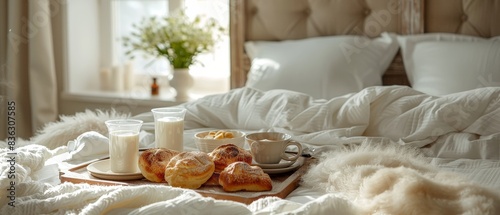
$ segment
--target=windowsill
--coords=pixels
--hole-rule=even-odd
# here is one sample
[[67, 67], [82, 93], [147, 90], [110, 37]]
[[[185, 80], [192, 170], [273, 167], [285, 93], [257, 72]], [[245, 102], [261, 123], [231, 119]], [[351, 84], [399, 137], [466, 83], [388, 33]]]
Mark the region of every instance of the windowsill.
[[[77, 92], [63, 92], [60, 98], [70, 101], [92, 102], [95, 103], [113, 103], [136, 102], [146, 106], [171, 106], [181, 104], [188, 101], [179, 101], [175, 99], [175, 94], [171, 92], [167, 89], [162, 89], [159, 94], [160, 95], [154, 96], [150, 95], [150, 92], [138, 90], [116, 92], [110, 91], [101, 91], [97, 90], [93, 91]], [[193, 96], [189, 101], [195, 100], [197, 97]]]
[[99, 103], [108, 103], [130, 101], [140, 102], [143, 105], [167, 105], [169, 106], [181, 104], [186, 102], [193, 101], [208, 95], [218, 94], [218, 92], [209, 92], [202, 94], [198, 91], [194, 91], [190, 95], [190, 99], [186, 100], [177, 100], [175, 97], [175, 91], [172, 89], [160, 89], [159, 95], [151, 95], [149, 90], [139, 88], [134, 89], [126, 91], [110, 91], [98, 90], [79, 92], [62, 92], [61, 97], [62, 99], [70, 101], [92, 102]]

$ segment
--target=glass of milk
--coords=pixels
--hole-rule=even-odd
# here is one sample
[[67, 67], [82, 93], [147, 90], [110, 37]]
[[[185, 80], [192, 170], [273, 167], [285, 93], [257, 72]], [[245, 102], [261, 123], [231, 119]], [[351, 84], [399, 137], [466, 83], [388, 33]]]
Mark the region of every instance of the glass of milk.
[[174, 107], [167, 107], [163, 108], [156, 108], [151, 110], [154, 116], [155, 122], [155, 141], [156, 147], [161, 148], [165, 148], [182, 152], [183, 150], [184, 117], [186, 113], [186, 109], [182, 108]]
[[104, 121], [108, 129], [109, 137], [109, 146], [110, 166], [110, 170], [115, 173], [137, 173], [139, 170], [138, 166], [139, 150], [139, 134], [143, 121], [139, 120], [127, 119], [117, 119], [111, 120]]

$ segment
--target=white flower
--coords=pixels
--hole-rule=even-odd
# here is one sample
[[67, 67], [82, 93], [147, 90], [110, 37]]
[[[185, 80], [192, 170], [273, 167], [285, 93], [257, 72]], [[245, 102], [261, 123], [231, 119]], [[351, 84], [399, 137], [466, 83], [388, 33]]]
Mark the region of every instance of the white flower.
[[214, 19], [207, 19], [204, 23], [200, 16], [197, 16], [191, 21], [182, 10], [172, 15], [160, 18], [155, 17], [143, 18], [140, 24], [132, 26], [138, 31], [133, 33], [128, 37], [123, 38], [124, 45], [130, 49], [126, 53], [131, 55], [133, 51], [141, 51], [147, 54], [158, 57], [166, 57], [167, 59], [174, 68], [187, 68], [195, 62], [195, 57], [199, 54], [211, 50], [216, 42], [225, 31]]

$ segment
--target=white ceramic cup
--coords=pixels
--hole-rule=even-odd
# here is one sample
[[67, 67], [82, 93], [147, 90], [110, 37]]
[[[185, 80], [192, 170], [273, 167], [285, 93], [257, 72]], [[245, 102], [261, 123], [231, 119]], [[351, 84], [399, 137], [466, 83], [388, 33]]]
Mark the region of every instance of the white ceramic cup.
[[135, 173], [139, 171], [138, 165], [139, 151], [139, 134], [143, 121], [139, 120], [125, 119], [119, 119], [115, 120], [110, 120], [104, 121], [108, 129], [109, 137], [109, 146], [110, 168], [111, 171], [117, 173]]
[[[251, 153], [255, 162], [265, 164], [275, 164], [280, 163], [281, 160], [293, 161], [298, 159], [302, 153], [302, 147], [300, 143], [295, 141], [291, 139], [291, 135], [283, 133], [277, 132], [260, 132], [258, 133], [247, 134], [245, 138], [247, 142], [250, 147]], [[297, 147], [297, 154], [291, 155], [285, 152], [288, 146], [292, 146], [293, 145]]]
[[170, 107], [164, 108], [156, 108], [151, 110], [154, 116], [155, 124], [155, 143], [156, 147], [161, 148], [165, 148], [182, 152], [184, 147], [183, 146], [184, 124], [184, 120], [186, 112], [186, 109], [182, 108]]

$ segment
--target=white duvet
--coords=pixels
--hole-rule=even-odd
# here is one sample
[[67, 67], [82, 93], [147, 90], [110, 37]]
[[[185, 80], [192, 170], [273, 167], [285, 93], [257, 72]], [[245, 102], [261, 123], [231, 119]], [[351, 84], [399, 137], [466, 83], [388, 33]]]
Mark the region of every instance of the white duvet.
[[[279, 90], [263, 92], [247, 88], [237, 89], [225, 94], [207, 97], [181, 105], [187, 108], [186, 131], [208, 128], [234, 128], [247, 131], [274, 130], [289, 133], [309, 148], [313, 155], [319, 158], [319, 164], [306, 174], [300, 188], [284, 200], [271, 197], [258, 200], [250, 205], [201, 197], [196, 192], [164, 186], [108, 187], [66, 183], [57, 185], [35, 181], [55, 173], [43, 163], [55, 155], [65, 153], [67, 141], [86, 131], [87, 127], [70, 120], [63, 121], [48, 126], [26, 146], [21, 141], [18, 145], [14, 167], [7, 162], [1, 162], [1, 214], [58, 214], [71, 213], [80, 214], [121, 213], [144, 214], [158, 213], [177, 214], [334, 214], [398, 214], [402, 213], [491, 214], [500, 214], [500, 163], [500, 88], [484, 88], [443, 97], [434, 97], [417, 92], [409, 87], [368, 87], [358, 93], [335, 98], [327, 101], [314, 99], [304, 94]], [[135, 117], [145, 120], [145, 131], [152, 131], [152, 114], [146, 113]], [[307, 196], [307, 190], [314, 190], [320, 197], [298, 202], [294, 200]], [[12, 157], [8, 148], [0, 150], [4, 161]], [[64, 138], [55, 138], [50, 131], [56, 126]], [[191, 138], [185, 138], [186, 149], [195, 149]], [[92, 129], [105, 134], [105, 127], [97, 123]], [[5, 198], [13, 186], [15, 190], [15, 198]], [[345, 151], [341, 145], [362, 145]], [[16, 173], [8, 173], [13, 167]]]

